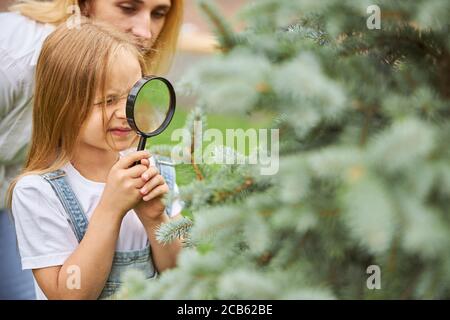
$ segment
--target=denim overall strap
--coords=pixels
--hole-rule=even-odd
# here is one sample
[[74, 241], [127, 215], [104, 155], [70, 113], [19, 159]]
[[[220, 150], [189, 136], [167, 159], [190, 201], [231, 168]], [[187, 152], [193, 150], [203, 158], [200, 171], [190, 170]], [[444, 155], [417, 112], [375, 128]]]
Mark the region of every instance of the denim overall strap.
[[69, 184], [65, 178], [66, 174], [63, 170], [57, 170], [52, 172], [51, 172], [40, 175], [49, 182], [62, 204], [66, 212], [69, 216], [71, 225], [77, 238], [80, 243], [86, 232], [88, 224], [88, 220], [77, 198]]
[[[176, 174], [174, 164], [172, 160], [168, 157], [166, 157], [159, 155], [153, 155], [155, 162], [156, 166], [163, 177], [168, 186], [170, 191], [174, 193], [175, 180]], [[171, 212], [172, 207], [171, 203], [166, 205], [166, 213], [169, 217]]]

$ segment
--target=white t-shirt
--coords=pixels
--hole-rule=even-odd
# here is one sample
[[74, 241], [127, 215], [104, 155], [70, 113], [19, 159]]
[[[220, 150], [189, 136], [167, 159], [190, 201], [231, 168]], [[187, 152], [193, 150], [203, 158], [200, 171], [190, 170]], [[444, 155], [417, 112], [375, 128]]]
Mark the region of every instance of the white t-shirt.
[[[67, 219], [67, 214], [62, 204], [49, 183], [42, 177], [38, 175], [28, 175], [19, 180], [13, 192], [12, 207], [22, 265], [22, 269], [34, 269], [62, 265], [78, 246], [78, 241]], [[67, 173], [66, 178], [77, 197], [89, 221], [98, 204], [106, 184], [89, 180], [82, 176], [69, 162], [62, 169]], [[142, 224], [134, 211], [130, 210], [123, 219], [118, 240], [116, 246], [116, 251], [125, 251], [142, 249], [146, 247], [148, 237]], [[172, 205], [171, 218], [181, 213], [182, 206], [181, 201], [176, 197]], [[46, 299], [44, 294], [35, 281], [37, 299]], [[154, 160], [151, 156], [150, 163], [154, 166]], [[179, 191], [175, 183], [175, 194]]]

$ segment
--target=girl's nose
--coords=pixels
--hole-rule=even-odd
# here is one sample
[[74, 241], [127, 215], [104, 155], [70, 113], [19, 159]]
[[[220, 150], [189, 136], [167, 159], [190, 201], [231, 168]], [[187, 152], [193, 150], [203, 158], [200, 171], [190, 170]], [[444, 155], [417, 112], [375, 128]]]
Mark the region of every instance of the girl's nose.
[[117, 118], [121, 119], [125, 119], [126, 117], [126, 99], [121, 99], [117, 104], [117, 105], [116, 109], [114, 113]]
[[133, 26], [131, 30], [132, 34], [141, 40], [150, 41], [152, 37], [151, 30], [151, 19], [150, 15], [146, 13], [143, 13], [135, 17], [135, 20]]

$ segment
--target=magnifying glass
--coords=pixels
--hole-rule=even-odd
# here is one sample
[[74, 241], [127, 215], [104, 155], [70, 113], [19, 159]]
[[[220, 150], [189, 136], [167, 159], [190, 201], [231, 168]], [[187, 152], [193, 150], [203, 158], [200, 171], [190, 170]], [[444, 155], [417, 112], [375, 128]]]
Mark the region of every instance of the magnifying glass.
[[[161, 133], [167, 128], [171, 121], [175, 112], [176, 102], [175, 92], [171, 83], [166, 79], [162, 77], [152, 76], [146, 76], [142, 78], [133, 86], [128, 95], [126, 105], [126, 114], [127, 120], [131, 128], [136, 131], [140, 138], [137, 151], [144, 150], [146, 145], [147, 138], [155, 136]], [[136, 161], [135, 165], [140, 163]]]

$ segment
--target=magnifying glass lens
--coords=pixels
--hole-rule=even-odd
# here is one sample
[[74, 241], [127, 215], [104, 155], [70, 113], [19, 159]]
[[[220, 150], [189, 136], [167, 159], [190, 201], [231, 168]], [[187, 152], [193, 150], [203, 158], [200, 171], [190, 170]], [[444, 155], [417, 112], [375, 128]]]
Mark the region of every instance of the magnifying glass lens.
[[155, 136], [161, 133], [167, 128], [173, 117], [175, 111], [176, 101], [174, 89], [170, 82], [165, 78], [151, 76], [153, 77], [144, 77], [137, 82], [131, 90], [127, 98], [126, 111], [127, 120], [131, 128], [136, 131], [140, 138], [137, 150], [139, 151], [145, 149], [147, 138]]
[[155, 131], [160, 128], [167, 116], [170, 105], [170, 93], [168, 87], [163, 81], [153, 80], [145, 83], [137, 95], [134, 110], [134, 119], [136, 126], [141, 132], [150, 133]]

